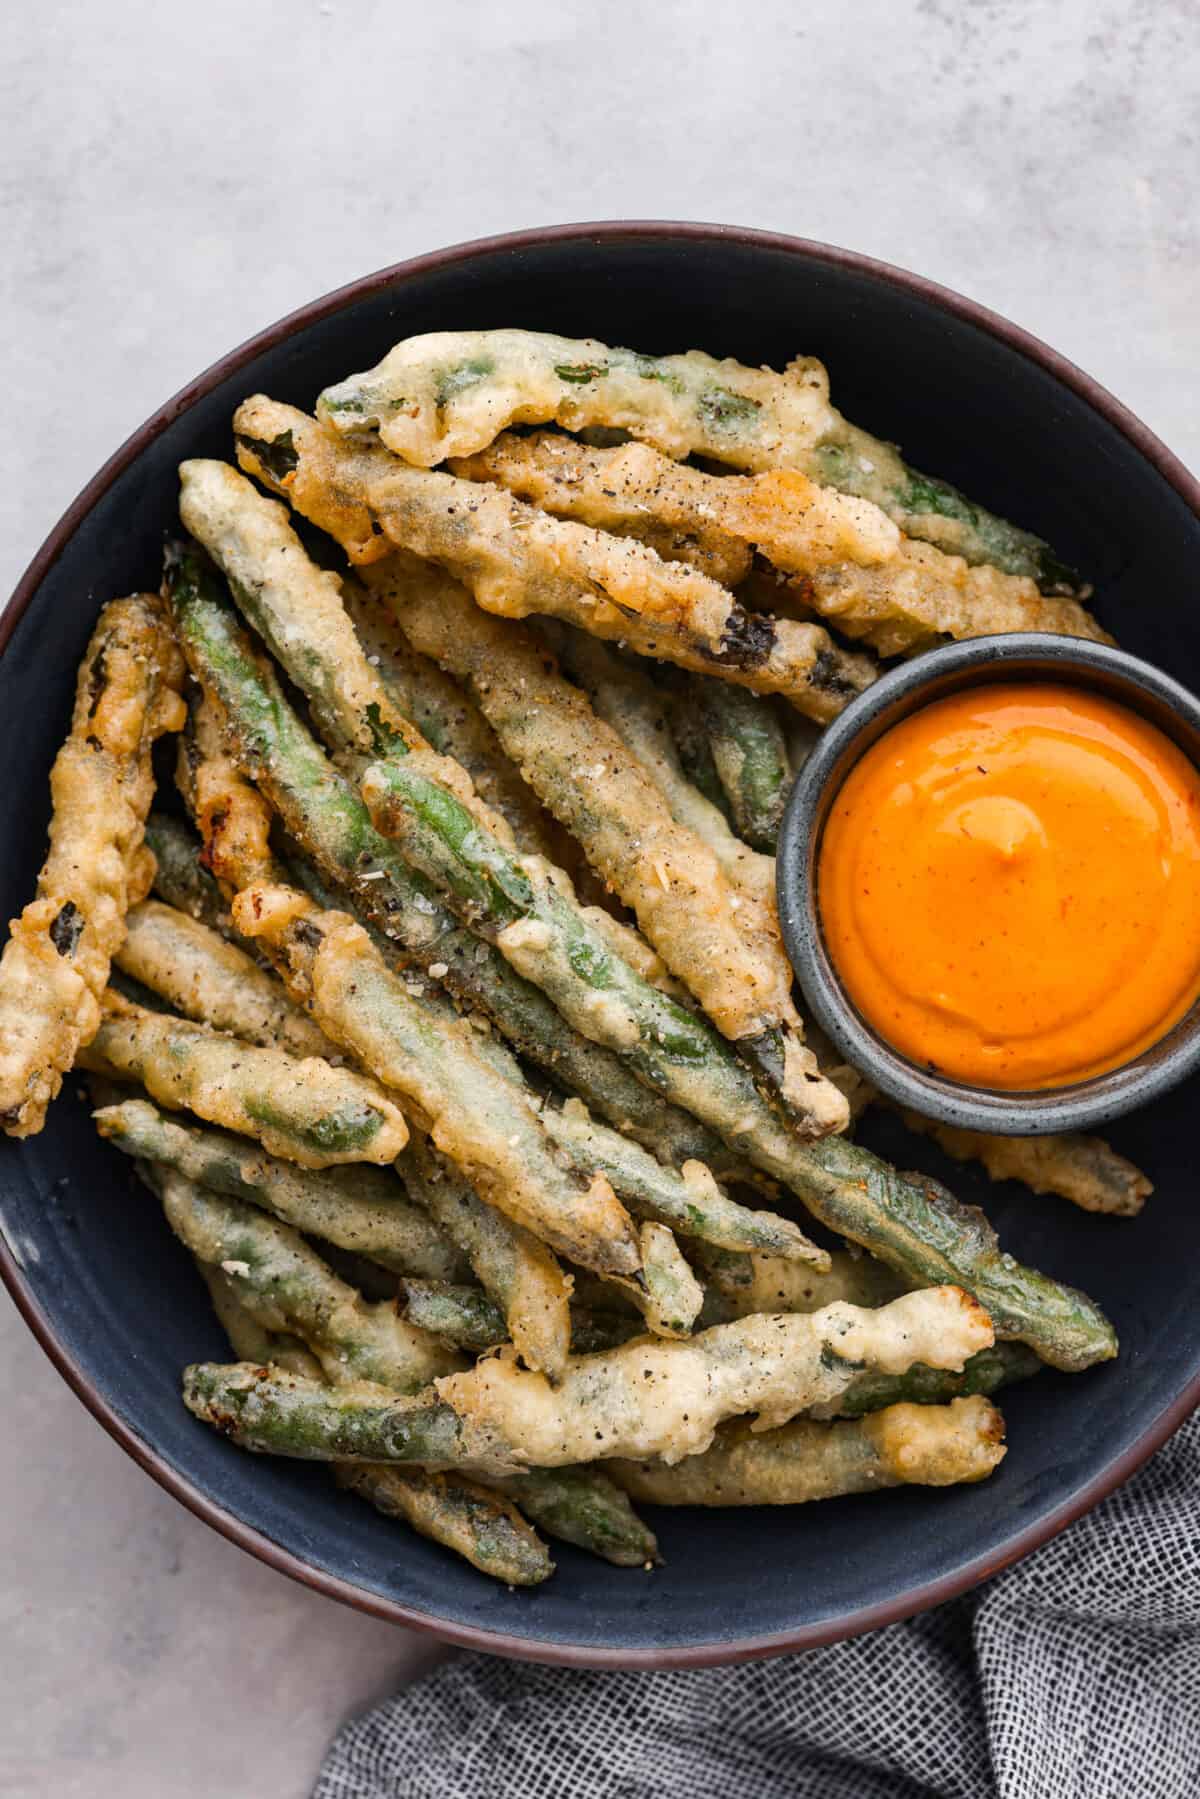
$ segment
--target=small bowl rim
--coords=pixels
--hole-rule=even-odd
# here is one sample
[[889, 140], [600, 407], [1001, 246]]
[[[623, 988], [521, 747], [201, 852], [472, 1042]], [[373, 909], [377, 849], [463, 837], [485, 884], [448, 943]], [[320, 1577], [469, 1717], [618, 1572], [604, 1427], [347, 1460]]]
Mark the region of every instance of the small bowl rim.
[[781, 929], [794, 971], [815, 1020], [846, 1060], [892, 1100], [941, 1124], [1002, 1135], [1042, 1135], [1093, 1128], [1153, 1101], [1200, 1068], [1200, 1002], [1141, 1055], [1103, 1074], [1057, 1088], [1010, 1090], [980, 1088], [922, 1068], [893, 1046], [864, 1018], [843, 987], [825, 941], [813, 875], [827, 813], [855, 764], [891, 727], [954, 692], [1021, 679], [1066, 683], [1101, 692], [1139, 712], [1149, 699], [1159, 727], [1181, 726], [1179, 746], [1200, 767], [1200, 698], [1163, 670], [1114, 646], [1051, 633], [1020, 632], [947, 642], [889, 670], [855, 699], [822, 734], [792, 786], [779, 834], [776, 880]]
[[[1187, 1383], [1102, 1470], [1061, 1504], [1018, 1529], [1001, 1547], [980, 1553], [952, 1573], [835, 1617], [785, 1629], [681, 1648], [604, 1649], [452, 1622], [359, 1585], [348, 1576], [326, 1570], [277, 1542], [262, 1529], [200, 1491], [193, 1479], [132, 1427], [63, 1343], [5, 1237], [0, 1233], [0, 1276], [34, 1337], [65, 1381], [110, 1437], [169, 1494], [236, 1546], [282, 1574], [368, 1615], [431, 1634], [442, 1641], [520, 1660], [587, 1668], [632, 1669], [693, 1668], [727, 1665], [822, 1646], [895, 1623], [960, 1595], [1053, 1538], [1130, 1478], [1200, 1404], [1200, 1377]], [[508, 255], [556, 244], [660, 241], [666, 244], [726, 242], [801, 258], [815, 265], [853, 271], [932, 306], [1005, 345], [1073, 392], [1125, 438], [1200, 522], [1200, 482], [1159, 437], [1101, 383], [1038, 337], [973, 299], [910, 270], [838, 245], [750, 227], [665, 219], [607, 220], [536, 227], [459, 242], [378, 269], [301, 305], [221, 356], [148, 417], [103, 463], [52, 527], [19, 580], [0, 619], [0, 655], [66, 544], [113, 483], [169, 425], [262, 353], [371, 293], [489, 255]]]

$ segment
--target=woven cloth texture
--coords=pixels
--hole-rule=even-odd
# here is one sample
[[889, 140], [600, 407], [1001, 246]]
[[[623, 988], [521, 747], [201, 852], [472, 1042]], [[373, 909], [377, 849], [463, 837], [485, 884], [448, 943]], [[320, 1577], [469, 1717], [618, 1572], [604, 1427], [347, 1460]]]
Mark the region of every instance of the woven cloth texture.
[[313, 1799], [711, 1799], [1101, 1799], [1200, 1799], [1200, 1417], [1197, 1413], [1137, 1477], [1060, 1537], [964, 1598], [899, 1625], [823, 1649], [733, 1668], [644, 1674], [543, 1669], [480, 1655], [461, 1656], [342, 1728], [328, 1754]]

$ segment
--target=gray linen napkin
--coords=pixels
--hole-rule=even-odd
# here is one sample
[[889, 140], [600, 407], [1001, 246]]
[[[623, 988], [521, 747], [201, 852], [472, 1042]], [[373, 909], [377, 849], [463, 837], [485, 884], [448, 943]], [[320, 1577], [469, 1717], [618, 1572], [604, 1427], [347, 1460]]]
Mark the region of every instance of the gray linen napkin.
[[592, 1673], [538, 1668], [479, 1655], [462, 1656], [342, 1728], [328, 1754], [312, 1799], [728, 1799], [1145, 1799], [1200, 1799], [1200, 1418], [1197, 1413], [1136, 1479], [1053, 1542], [963, 1599], [897, 1626], [829, 1648], [734, 1668], [655, 1674]]

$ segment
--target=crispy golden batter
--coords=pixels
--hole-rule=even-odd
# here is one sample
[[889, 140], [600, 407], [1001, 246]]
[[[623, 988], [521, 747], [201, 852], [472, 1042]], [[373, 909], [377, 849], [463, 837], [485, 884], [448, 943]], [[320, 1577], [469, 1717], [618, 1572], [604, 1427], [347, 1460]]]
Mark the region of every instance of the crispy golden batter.
[[956, 1161], [980, 1160], [992, 1181], [1019, 1180], [1035, 1193], [1052, 1193], [1067, 1198], [1085, 1211], [1122, 1216], [1136, 1216], [1153, 1190], [1153, 1183], [1132, 1163], [1111, 1148], [1103, 1138], [1076, 1133], [1029, 1137], [1001, 1136], [943, 1125], [907, 1110], [902, 1115], [909, 1128], [931, 1138]]
[[981, 1481], [995, 1469], [1005, 1454], [1003, 1417], [987, 1399], [975, 1395], [942, 1405], [897, 1404], [859, 1419], [827, 1423], [800, 1418], [774, 1431], [759, 1434], [741, 1420], [722, 1427], [711, 1448], [670, 1467], [659, 1461], [614, 1461], [610, 1470], [633, 1499], [652, 1504], [716, 1507], [759, 1505], [791, 1505], [907, 1484], [943, 1486]]
[[374, 1080], [316, 1057], [298, 1059], [281, 1050], [250, 1045], [195, 1023], [132, 1005], [110, 991], [103, 996], [103, 1019], [91, 1043], [80, 1050], [80, 1065], [95, 1073], [142, 1082], [151, 1096], [170, 1109], [189, 1109], [200, 1118], [261, 1142], [270, 1153], [312, 1169], [362, 1161], [389, 1165], [408, 1141], [408, 1128], [398, 1107]]
[[681, 531], [714, 531], [746, 549], [759, 548], [777, 567], [800, 573], [845, 562], [871, 565], [889, 562], [902, 542], [898, 527], [873, 504], [817, 485], [796, 469], [779, 469], [748, 477], [715, 475], [675, 461], [642, 443], [595, 449], [560, 434], [542, 432], [523, 437], [505, 433], [476, 455], [452, 460], [451, 471], [472, 480], [493, 482], [545, 510], [612, 532], [641, 521]]
[[[724, 813], [689, 781], [680, 761], [662, 692], [642, 667], [617, 658], [615, 653], [588, 633], [552, 620], [540, 619], [531, 622], [570, 675], [586, 692], [598, 716], [615, 730], [660, 788], [674, 819], [709, 845], [730, 882], [753, 900], [774, 904], [775, 859], [753, 850], [732, 832]], [[790, 713], [797, 727], [816, 732], [817, 726]]]
[[804, 466], [816, 445], [843, 422], [829, 401], [827, 372], [814, 358], [798, 358], [783, 372], [717, 359], [699, 350], [657, 358], [599, 343], [515, 329], [428, 333], [400, 341], [375, 368], [325, 389], [318, 400], [319, 415], [342, 433], [377, 430], [384, 444], [408, 461], [425, 467], [482, 449], [508, 424], [555, 423], [572, 431], [597, 425], [626, 431], [678, 460], [696, 452], [741, 467]]
[[520, 624], [483, 613], [460, 585], [434, 567], [398, 556], [365, 572], [370, 587], [388, 603], [413, 646], [467, 684], [510, 755], [546, 804], [583, 845], [592, 864], [634, 913], [647, 938], [724, 1034], [734, 1040], [778, 1025], [799, 1026], [790, 992], [793, 977], [779, 934], [773, 894], [760, 902], [733, 888], [708, 844], [675, 820], [662, 792], [616, 732], [595, 714], [585, 694], [558, 674], [551, 657]]
[[49, 854], [39, 876], [37, 897], [15, 921], [0, 966], [0, 1124], [10, 1136], [37, 1134], [80, 1045], [90, 1042], [101, 1022], [100, 1001], [108, 980], [111, 957], [123, 941], [127, 908], [147, 894], [154, 872], [153, 858], [142, 844], [153, 788], [151, 751], [156, 738], [183, 725], [183, 664], [158, 598], [141, 594], [104, 607], [79, 672], [71, 731], [51, 772], [52, 813]]
[[621, 529], [627, 517], [657, 519], [663, 527], [685, 530], [717, 527], [732, 539], [759, 550], [779, 571], [799, 577], [789, 600], [772, 608], [787, 613], [798, 605], [836, 623], [840, 631], [888, 656], [926, 647], [940, 637], [961, 638], [1023, 630], [1045, 631], [1108, 642], [1112, 640], [1077, 601], [1043, 597], [1032, 579], [968, 564], [960, 557], [903, 536], [890, 518], [873, 503], [818, 486], [797, 470], [775, 470], [747, 477], [713, 475], [679, 464], [642, 444], [595, 450], [558, 434], [540, 433], [525, 438], [505, 434], [476, 456], [455, 460], [452, 471], [478, 481], [490, 481], [551, 512], [608, 530]]
[[538, 1467], [611, 1457], [656, 1457], [671, 1463], [706, 1450], [723, 1418], [754, 1411], [763, 1430], [842, 1393], [865, 1362], [886, 1372], [902, 1373], [916, 1362], [953, 1370], [994, 1340], [990, 1322], [979, 1304], [954, 1286], [909, 1293], [874, 1312], [839, 1303], [809, 1315], [760, 1315], [715, 1327], [683, 1342], [641, 1338], [612, 1351], [571, 1359], [558, 1386], [522, 1370], [503, 1352], [468, 1371], [439, 1379], [435, 1387], [461, 1420], [461, 1441], [467, 1457], [485, 1464], [501, 1445]]
[[337, 1057], [340, 1052], [311, 1020], [291, 1004], [283, 987], [241, 950], [201, 922], [156, 900], [145, 900], [129, 912], [127, 937], [115, 959], [118, 967], [185, 1016], [263, 1046], [276, 1045], [297, 1056]]
[[[877, 677], [872, 660], [840, 650], [822, 627], [746, 613], [728, 591], [696, 569], [663, 561], [645, 545], [539, 512], [493, 486], [406, 466], [377, 445], [340, 441], [297, 410], [260, 397], [245, 402], [234, 417], [241, 465], [284, 492], [303, 515], [339, 539], [353, 560], [369, 563], [380, 558], [380, 538], [442, 564], [464, 581], [484, 609], [512, 618], [547, 613], [639, 651], [706, 673], [717, 672], [756, 691], [782, 693], [803, 712], [825, 723]], [[281, 474], [272, 465], [273, 448], [287, 438], [294, 464]]]

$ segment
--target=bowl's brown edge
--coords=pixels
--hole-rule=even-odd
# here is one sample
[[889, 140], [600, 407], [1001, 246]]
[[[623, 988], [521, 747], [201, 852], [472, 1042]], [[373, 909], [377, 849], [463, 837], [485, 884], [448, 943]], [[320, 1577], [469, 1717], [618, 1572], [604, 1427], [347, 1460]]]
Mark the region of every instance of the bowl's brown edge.
[[[122, 1420], [57, 1339], [4, 1238], [0, 1234], [0, 1275], [27, 1325], [53, 1364], [101, 1425], [139, 1465], [176, 1499], [233, 1543], [282, 1573], [365, 1613], [424, 1632], [459, 1646], [518, 1659], [578, 1667], [637, 1669], [701, 1667], [739, 1662], [824, 1645], [887, 1625], [952, 1599], [1042, 1545], [1122, 1485], [1200, 1404], [1200, 1375], [1148, 1424], [1135, 1443], [1064, 1505], [1017, 1534], [1000, 1555], [979, 1557], [952, 1575], [910, 1590], [893, 1600], [790, 1631], [683, 1649], [597, 1649], [478, 1629], [416, 1611], [314, 1567], [207, 1498]], [[652, 220], [558, 225], [466, 242], [377, 271], [299, 308], [220, 359], [166, 403], [109, 458], [55, 525], [23, 574], [0, 621], [0, 655], [47, 572], [88, 512], [145, 447], [199, 399], [263, 351], [357, 298], [397, 282], [483, 254], [580, 239], [600, 242], [640, 237], [698, 241], [720, 239], [791, 253], [875, 276], [986, 331], [1050, 372], [1125, 435], [1200, 518], [1200, 484], [1157, 436], [1099, 383], [1026, 331], [965, 296], [896, 266], [835, 246], [776, 233], [702, 223]]]

